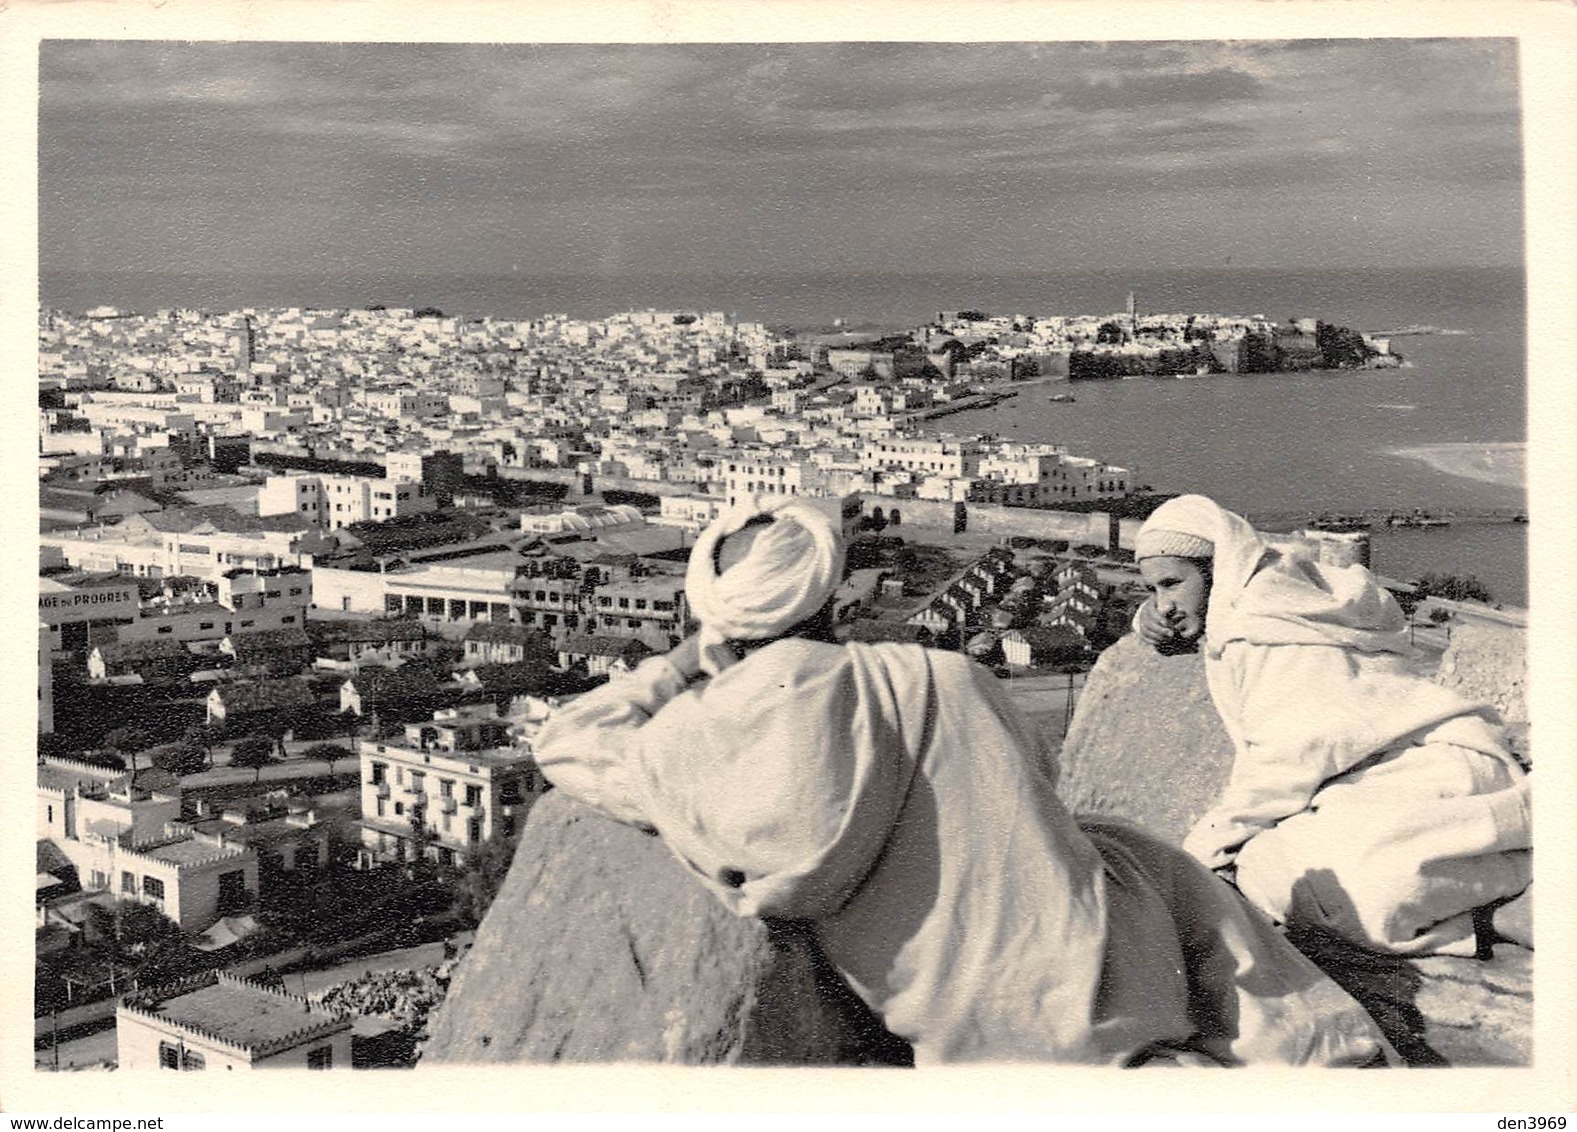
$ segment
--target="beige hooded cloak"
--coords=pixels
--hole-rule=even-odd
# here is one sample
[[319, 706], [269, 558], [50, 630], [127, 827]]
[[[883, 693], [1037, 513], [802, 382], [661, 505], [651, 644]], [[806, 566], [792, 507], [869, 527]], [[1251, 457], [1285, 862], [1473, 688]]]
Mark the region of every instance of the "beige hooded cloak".
[[1140, 530], [1140, 550], [1171, 533], [1199, 538], [1214, 547], [1203, 651], [1211, 695], [1237, 753], [1224, 793], [1188, 835], [1183, 847], [1210, 867], [1235, 866], [1235, 882], [1252, 902], [1281, 922], [1311, 923], [1371, 948], [1405, 954], [1474, 954], [1473, 909], [1525, 890], [1531, 878], [1531, 810], [1529, 777], [1503, 746], [1494, 711], [1407, 671], [1403, 660], [1412, 653], [1400, 608], [1363, 566], [1332, 567], [1285, 554], [1267, 544], [1243, 519], [1202, 496], [1181, 496], [1161, 506]]

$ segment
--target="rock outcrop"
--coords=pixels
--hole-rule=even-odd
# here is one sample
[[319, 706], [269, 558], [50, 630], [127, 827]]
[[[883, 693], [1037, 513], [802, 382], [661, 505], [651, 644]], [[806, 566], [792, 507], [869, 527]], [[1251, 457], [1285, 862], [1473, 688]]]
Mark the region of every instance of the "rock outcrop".
[[420, 1063], [637, 1061], [697, 1065], [846, 1065], [911, 1063], [908, 1046], [888, 1033], [820, 955], [809, 932], [799, 925], [738, 919], [690, 877], [658, 839], [609, 819], [555, 791], [534, 806], [510, 873], [458, 971], [444, 1005], [429, 1022], [430, 1036]]
[[[1211, 703], [1199, 655], [1162, 657], [1130, 635], [1105, 652], [1091, 672], [1062, 750], [1060, 792], [1072, 809], [1121, 817], [1177, 844], [1224, 782], [1232, 761], [1232, 746]], [[1326, 939], [1297, 937], [1293, 939], [1372, 1013], [1410, 1064], [1523, 1065], [1531, 1064], [1532, 1006], [1532, 952], [1503, 942], [1483, 959], [1436, 957], [1413, 961], [1371, 954]], [[1481, 641], [1471, 631], [1463, 640], [1454, 635], [1454, 661], [1438, 678], [1480, 698], [1487, 698], [1489, 677], [1479, 678], [1475, 655], [1484, 651], [1506, 664], [1504, 646]]]
[[1198, 655], [1161, 657], [1130, 634], [1104, 653], [1088, 677], [1062, 747], [1058, 793], [1074, 812], [1123, 816], [1171, 844], [1178, 844], [1224, 786], [1233, 756], [1232, 745], [1214, 710]]
[[1469, 699], [1492, 704], [1506, 723], [1510, 748], [1526, 763], [1531, 761], [1529, 711], [1527, 697], [1527, 633], [1525, 627], [1483, 617], [1459, 616], [1452, 625], [1449, 643], [1441, 659], [1436, 679], [1442, 685], [1453, 688]]

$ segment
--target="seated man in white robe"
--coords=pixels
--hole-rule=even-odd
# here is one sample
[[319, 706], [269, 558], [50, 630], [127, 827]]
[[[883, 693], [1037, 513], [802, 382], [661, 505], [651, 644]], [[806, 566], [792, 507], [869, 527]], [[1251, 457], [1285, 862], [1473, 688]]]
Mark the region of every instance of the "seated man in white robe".
[[[1504, 746], [1494, 711], [1407, 671], [1402, 660], [1413, 652], [1399, 606], [1363, 566], [1333, 567], [1289, 556], [1265, 543], [1246, 521], [1204, 497], [1184, 495], [1163, 504], [1139, 530], [1135, 559], [1153, 593], [1134, 619], [1141, 637], [1159, 649], [1202, 643], [1207, 686], [1237, 753], [1223, 794], [1184, 840], [1184, 849], [1234, 881], [1249, 900], [1279, 922], [1316, 927], [1370, 949], [1405, 955], [1476, 954], [1475, 909], [1522, 894], [1531, 880], [1530, 778]], [[1502, 915], [1496, 924], [1507, 938], [1531, 945], [1530, 921]]]
[[1142, 1064], [1146, 1062], [1377, 1064], [1395, 1057], [1369, 1016], [1230, 888], [1184, 854], [1120, 824], [1077, 825], [1054, 795], [1055, 765], [988, 672], [961, 656], [911, 645], [832, 643], [830, 601], [844, 573], [842, 539], [821, 511], [790, 501], [769, 511], [746, 507], [724, 516], [699, 538], [690, 561], [686, 593], [703, 630], [665, 655], [559, 709], [534, 742], [540, 768], [557, 786], [626, 822], [654, 827], [674, 854], [736, 914], [811, 921], [823, 953], [892, 1032], [913, 1044], [917, 1064], [979, 1060]]

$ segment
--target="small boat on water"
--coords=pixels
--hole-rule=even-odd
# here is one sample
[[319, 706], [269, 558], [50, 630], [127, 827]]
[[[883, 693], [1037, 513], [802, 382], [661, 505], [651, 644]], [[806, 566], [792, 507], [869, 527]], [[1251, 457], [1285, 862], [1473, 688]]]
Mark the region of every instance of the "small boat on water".
[[1071, 403], [1076, 401], [1075, 397], [1069, 394], [1062, 393], [1052, 395], [1047, 399], [1053, 403]]
[[1386, 524], [1391, 527], [1414, 528], [1445, 528], [1451, 525], [1449, 520], [1438, 518], [1420, 509], [1416, 509], [1410, 513], [1406, 514], [1391, 513], [1386, 519]]
[[1306, 524], [1307, 528], [1337, 532], [1365, 530], [1370, 529], [1370, 522], [1364, 515], [1327, 512], [1322, 512], [1310, 517]]

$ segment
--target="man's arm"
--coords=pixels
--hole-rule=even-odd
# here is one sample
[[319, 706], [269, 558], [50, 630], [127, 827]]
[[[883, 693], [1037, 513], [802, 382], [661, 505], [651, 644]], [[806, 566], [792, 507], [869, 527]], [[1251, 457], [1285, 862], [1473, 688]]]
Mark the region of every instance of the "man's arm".
[[643, 814], [628, 771], [643, 739], [642, 730], [664, 705], [682, 693], [699, 672], [698, 653], [694, 636], [666, 654], [648, 659], [629, 675], [589, 692], [556, 710], [533, 741], [533, 748], [539, 768], [556, 787], [628, 824], [650, 825], [648, 818]]
[[1221, 662], [1236, 669], [1232, 683], [1237, 688], [1237, 724], [1241, 741], [1222, 795], [1184, 840], [1184, 848], [1212, 868], [1228, 864], [1245, 841], [1306, 808], [1324, 783], [1381, 747], [1386, 737], [1382, 713], [1363, 710], [1369, 698], [1350, 652], [1336, 645], [1260, 646], [1238, 643], [1229, 647]]

